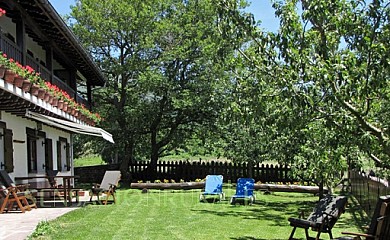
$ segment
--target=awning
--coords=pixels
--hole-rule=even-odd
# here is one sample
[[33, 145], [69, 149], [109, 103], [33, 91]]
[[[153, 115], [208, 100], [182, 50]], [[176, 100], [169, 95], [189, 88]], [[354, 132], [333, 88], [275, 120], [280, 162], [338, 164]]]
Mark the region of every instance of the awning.
[[29, 111], [27, 111], [25, 117], [33, 119], [39, 121], [47, 125], [59, 128], [68, 131], [75, 133], [94, 136], [102, 137], [106, 140], [112, 143], [114, 143], [114, 141], [111, 134], [104, 130], [100, 128], [80, 124], [60, 119], [48, 116], [33, 112]]

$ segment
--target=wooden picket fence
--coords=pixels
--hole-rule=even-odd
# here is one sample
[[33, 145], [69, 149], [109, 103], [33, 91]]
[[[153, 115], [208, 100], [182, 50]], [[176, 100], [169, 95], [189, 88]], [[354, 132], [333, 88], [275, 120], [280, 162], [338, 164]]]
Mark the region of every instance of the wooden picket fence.
[[255, 181], [268, 182], [273, 182], [292, 183], [297, 181], [292, 178], [291, 169], [287, 166], [282, 165], [264, 164], [233, 163], [221, 162], [199, 162], [177, 161], [163, 161], [157, 163], [157, 173], [153, 175], [150, 171], [149, 162], [134, 162], [130, 164], [129, 168], [131, 175], [133, 181], [153, 181], [158, 180], [162, 181], [166, 180], [178, 182], [181, 181], [194, 181], [198, 179], [203, 179], [208, 175], [223, 175], [225, 182], [236, 182], [237, 178], [248, 177], [255, 178]]
[[351, 192], [365, 211], [369, 215], [367, 216], [372, 216], [378, 199], [381, 196], [390, 195], [390, 186], [388, 181], [375, 177], [369, 175], [369, 174], [356, 170], [349, 170], [349, 179], [351, 186]]

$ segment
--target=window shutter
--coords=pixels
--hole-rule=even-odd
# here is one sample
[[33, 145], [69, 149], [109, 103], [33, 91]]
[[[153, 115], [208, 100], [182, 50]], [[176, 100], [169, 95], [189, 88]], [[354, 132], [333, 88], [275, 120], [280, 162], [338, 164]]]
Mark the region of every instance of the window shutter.
[[62, 171], [62, 167], [61, 158], [62, 154], [61, 153], [61, 141], [57, 141], [57, 169], [58, 171]]
[[45, 141], [45, 170], [53, 170], [53, 152], [52, 139], [46, 138]]
[[71, 169], [70, 153], [70, 144], [68, 143], [66, 143], [66, 163], [67, 171], [70, 171]]
[[5, 170], [8, 172], [13, 172], [14, 168], [13, 149], [13, 135], [12, 130], [8, 129], [4, 129], [4, 148], [5, 166]]

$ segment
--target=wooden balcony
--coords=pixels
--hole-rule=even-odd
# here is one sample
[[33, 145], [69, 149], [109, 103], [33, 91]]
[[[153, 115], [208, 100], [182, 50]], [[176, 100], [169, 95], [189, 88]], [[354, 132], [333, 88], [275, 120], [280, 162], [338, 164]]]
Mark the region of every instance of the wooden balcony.
[[7, 54], [8, 58], [11, 58], [15, 60], [15, 61], [22, 62], [22, 53], [19, 47], [13, 42], [9, 39], [1, 32], [0, 33], [0, 49], [3, 53]]
[[[73, 98], [74, 98], [77, 103], [82, 104], [87, 108], [91, 109], [90, 103], [79, 94], [66, 83], [56, 76], [48, 69], [43, 64], [39, 62], [35, 59], [27, 54], [26, 53], [25, 60], [25, 65], [32, 67], [36, 71], [40, 73], [41, 78], [55, 85], [61, 89], [65, 91]], [[23, 54], [19, 47], [11, 40], [0, 31], [0, 50], [8, 56], [8, 58], [11, 58], [18, 62], [23, 63]]]

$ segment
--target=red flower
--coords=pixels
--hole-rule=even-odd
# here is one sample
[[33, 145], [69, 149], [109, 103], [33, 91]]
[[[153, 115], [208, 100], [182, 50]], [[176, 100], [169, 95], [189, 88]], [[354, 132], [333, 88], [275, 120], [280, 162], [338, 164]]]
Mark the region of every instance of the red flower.
[[25, 65], [25, 69], [30, 73], [33, 73], [35, 71], [31, 66], [27, 65], [26, 67]]

